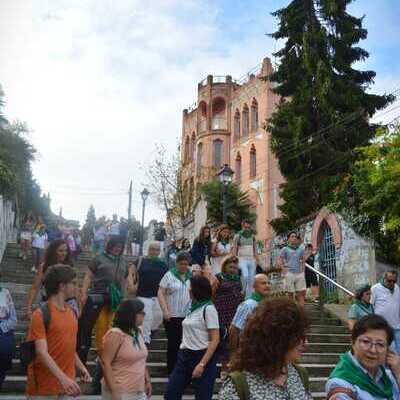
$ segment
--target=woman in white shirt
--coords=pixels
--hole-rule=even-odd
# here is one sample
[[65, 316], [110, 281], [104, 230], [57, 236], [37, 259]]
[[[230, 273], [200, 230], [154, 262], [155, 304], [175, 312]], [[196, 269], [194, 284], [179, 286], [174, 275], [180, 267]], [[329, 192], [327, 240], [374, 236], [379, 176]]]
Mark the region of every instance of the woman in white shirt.
[[190, 258], [190, 254], [183, 252], [177, 254], [176, 261], [176, 265], [164, 275], [159, 284], [158, 298], [163, 315], [164, 325], [167, 336], [167, 364], [168, 374], [171, 374], [176, 363], [178, 353], [182, 338], [182, 323], [190, 306], [190, 299], [189, 290], [191, 274], [189, 268]]
[[211, 400], [213, 395], [215, 381], [217, 374], [217, 364], [216, 351], [219, 341], [219, 330], [218, 313], [211, 301], [211, 295], [212, 291], [210, 283], [208, 279], [200, 276], [190, 278], [190, 294], [192, 301], [190, 311], [182, 323], [183, 331], [182, 341], [178, 355], [178, 359], [167, 386], [165, 397], [166, 400], [180, 400], [186, 387], [192, 382], [195, 390], [195, 400]]
[[231, 244], [230, 240], [231, 232], [227, 225], [222, 225], [219, 229], [216, 238], [216, 240], [212, 242], [211, 253], [211, 257], [212, 271], [214, 275], [221, 273], [221, 265], [222, 259], [226, 256], [231, 253]]

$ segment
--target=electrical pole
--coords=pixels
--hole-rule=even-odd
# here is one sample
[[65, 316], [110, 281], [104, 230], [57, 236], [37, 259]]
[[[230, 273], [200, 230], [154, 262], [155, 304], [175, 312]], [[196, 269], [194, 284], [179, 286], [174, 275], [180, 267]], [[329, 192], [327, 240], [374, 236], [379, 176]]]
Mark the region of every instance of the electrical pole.
[[128, 222], [129, 226], [130, 226], [132, 215], [131, 216], [132, 208], [132, 179], [130, 182], [128, 197]]

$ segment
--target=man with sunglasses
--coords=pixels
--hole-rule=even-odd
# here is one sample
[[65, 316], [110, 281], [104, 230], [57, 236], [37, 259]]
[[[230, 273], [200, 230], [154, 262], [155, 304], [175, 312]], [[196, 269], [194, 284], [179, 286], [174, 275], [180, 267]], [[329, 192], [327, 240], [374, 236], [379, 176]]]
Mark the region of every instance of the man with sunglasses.
[[397, 271], [387, 271], [381, 280], [371, 288], [371, 303], [373, 306], [376, 314], [380, 315], [385, 318], [394, 331], [394, 348], [399, 355], [400, 353], [400, 289], [396, 282], [397, 282]]

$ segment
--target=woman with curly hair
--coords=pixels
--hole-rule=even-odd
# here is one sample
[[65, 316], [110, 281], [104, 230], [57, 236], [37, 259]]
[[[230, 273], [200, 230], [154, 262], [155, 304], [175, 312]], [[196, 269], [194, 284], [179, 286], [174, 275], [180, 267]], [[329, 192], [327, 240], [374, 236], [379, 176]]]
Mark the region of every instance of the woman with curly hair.
[[286, 399], [307, 400], [313, 399], [308, 391], [308, 376], [305, 370], [295, 364], [303, 352], [309, 323], [303, 310], [292, 301], [284, 298], [278, 298], [261, 302], [254, 313], [250, 315], [241, 336], [239, 348], [233, 355], [230, 366], [232, 371], [224, 382], [219, 394], [219, 400], [254, 400], [258, 399], [269, 400], [282, 400]]
[[[32, 307], [33, 305], [47, 300], [47, 296], [43, 284], [45, 274], [48, 268], [53, 265], [60, 264], [73, 266], [71, 258], [71, 253], [67, 243], [65, 240], [60, 239], [52, 241], [46, 250], [44, 257], [44, 261], [40, 264], [34, 278], [30, 292], [28, 296], [27, 313], [30, 320], [32, 313]], [[73, 306], [75, 309], [76, 304], [75, 300]]]

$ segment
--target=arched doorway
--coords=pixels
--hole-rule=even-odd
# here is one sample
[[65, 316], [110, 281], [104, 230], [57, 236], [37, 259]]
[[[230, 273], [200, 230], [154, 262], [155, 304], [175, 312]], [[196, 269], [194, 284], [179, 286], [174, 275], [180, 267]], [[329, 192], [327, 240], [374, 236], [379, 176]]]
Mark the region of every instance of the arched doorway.
[[[324, 220], [320, 226], [319, 239], [319, 258], [320, 270], [326, 275], [332, 279], [336, 281], [337, 276], [336, 265], [336, 249], [335, 245], [334, 236], [331, 228], [328, 223]], [[331, 283], [323, 279], [320, 280], [322, 292], [321, 294], [325, 297], [325, 300], [332, 299], [336, 298], [337, 294], [337, 290], [335, 286]]]

